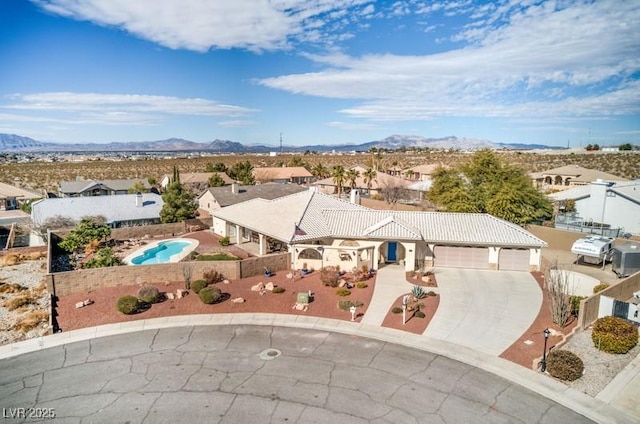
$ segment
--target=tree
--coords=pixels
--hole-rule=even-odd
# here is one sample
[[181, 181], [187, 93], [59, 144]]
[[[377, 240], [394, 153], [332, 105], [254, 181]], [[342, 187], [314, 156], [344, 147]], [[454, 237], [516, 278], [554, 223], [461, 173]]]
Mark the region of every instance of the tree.
[[288, 165], [290, 167], [306, 167], [307, 165], [302, 159], [299, 155], [294, 155], [291, 159]]
[[370, 192], [373, 181], [376, 181], [377, 173], [373, 168], [367, 168], [363, 173], [363, 180], [367, 187], [368, 192]]
[[145, 193], [149, 191], [141, 181], [137, 181], [129, 188], [128, 193], [130, 194], [141, 193]]
[[345, 168], [341, 165], [336, 165], [332, 167], [331, 175], [335, 184], [336, 184], [338, 197], [340, 197], [342, 193], [342, 187], [345, 181], [345, 176], [346, 172]]
[[450, 169], [438, 168], [432, 176], [433, 183], [427, 194], [429, 200], [448, 211], [460, 212], [488, 213], [495, 216], [521, 225], [535, 221], [539, 221], [551, 217], [553, 210], [551, 203], [540, 191], [536, 189], [523, 169], [512, 165], [506, 164], [493, 152], [489, 150], [482, 150], [475, 153], [468, 163]]
[[394, 205], [401, 199], [406, 198], [407, 194], [407, 189], [398, 182], [394, 180], [388, 183], [382, 187], [380, 191], [385, 201], [390, 205]]
[[600, 147], [597, 143], [593, 145], [593, 150], [596, 151], [600, 150]]
[[593, 146], [592, 144], [588, 144], [585, 148], [587, 151], [591, 151], [593, 150]]
[[85, 263], [83, 264], [83, 268], [95, 268], [104, 267], [117, 266], [124, 265], [120, 258], [116, 256], [111, 248], [106, 247], [99, 249], [95, 255]]
[[353, 169], [347, 169], [345, 173], [345, 180], [349, 183], [349, 187], [353, 190], [357, 187], [357, 179], [360, 175], [358, 170]]
[[227, 172], [228, 170], [227, 166], [223, 163], [221, 162], [217, 162], [215, 163], [207, 163], [205, 168], [206, 172]]
[[225, 185], [225, 181], [224, 180], [218, 173], [215, 173], [209, 178], [208, 183], [210, 187], [221, 187]]
[[229, 169], [228, 173], [231, 178], [240, 182], [245, 185], [250, 185], [254, 183], [253, 167], [249, 161], [244, 161], [242, 162], [238, 162], [233, 165], [231, 169]]
[[157, 185], [157, 181], [155, 177], [149, 177], [148, 176], [147, 181], [151, 186], [155, 186]]
[[92, 217], [84, 217], [70, 233], [58, 244], [61, 248], [69, 252], [77, 252], [84, 248], [88, 244], [95, 241], [101, 241], [107, 238], [111, 235], [111, 230], [108, 225], [99, 222], [99, 220]]
[[198, 208], [198, 204], [195, 199], [195, 195], [190, 191], [184, 189], [179, 179], [179, 174], [175, 168], [174, 173], [174, 180], [169, 184], [165, 192], [162, 196], [164, 204], [160, 213], [160, 218], [163, 223], [171, 223], [180, 222], [186, 219], [194, 218]]
[[321, 179], [328, 177], [330, 175], [329, 171], [325, 165], [321, 163], [317, 163], [310, 171], [316, 178]]
[[621, 151], [629, 151], [633, 150], [633, 146], [629, 143], [625, 143], [621, 145], [620, 144], [619, 149]]

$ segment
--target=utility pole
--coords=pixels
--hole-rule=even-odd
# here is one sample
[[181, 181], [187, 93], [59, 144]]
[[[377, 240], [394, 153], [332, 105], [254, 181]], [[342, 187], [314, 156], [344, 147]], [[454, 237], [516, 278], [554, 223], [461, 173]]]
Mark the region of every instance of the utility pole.
[[282, 133], [280, 133], [280, 152], [282, 155], [283, 151], [283, 146]]

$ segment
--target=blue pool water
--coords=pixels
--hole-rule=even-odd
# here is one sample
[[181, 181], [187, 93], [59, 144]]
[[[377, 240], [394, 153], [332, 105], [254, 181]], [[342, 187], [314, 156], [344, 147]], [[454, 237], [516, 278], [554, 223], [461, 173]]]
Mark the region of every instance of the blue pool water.
[[130, 264], [137, 265], [143, 265], [163, 263], [169, 263], [170, 257], [181, 252], [192, 243], [186, 241], [172, 240], [173, 241], [162, 242], [158, 244], [158, 246], [148, 249], [142, 254], [133, 258]]

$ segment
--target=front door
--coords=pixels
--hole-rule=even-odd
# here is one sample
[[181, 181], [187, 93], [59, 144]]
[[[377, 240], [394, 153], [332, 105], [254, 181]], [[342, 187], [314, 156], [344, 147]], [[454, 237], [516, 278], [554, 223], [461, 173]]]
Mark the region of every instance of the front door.
[[397, 243], [395, 242], [388, 242], [387, 255], [387, 261], [390, 262], [395, 262], [397, 259], [396, 253], [397, 247]]

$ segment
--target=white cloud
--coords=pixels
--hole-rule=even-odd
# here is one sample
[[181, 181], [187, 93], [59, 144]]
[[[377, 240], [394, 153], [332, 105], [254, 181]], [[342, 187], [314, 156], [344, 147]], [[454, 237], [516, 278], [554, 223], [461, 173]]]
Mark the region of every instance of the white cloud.
[[330, 127], [337, 128], [348, 131], [363, 131], [378, 130], [381, 128], [377, 125], [366, 123], [350, 123], [338, 121], [332, 121], [325, 124]]
[[[86, 20], [100, 25], [117, 27], [140, 37], [173, 49], [186, 49], [204, 52], [212, 48], [226, 49], [233, 48], [244, 48], [252, 50], [272, 50], [286, 48], [291, 39], [298, 37], [306, 40], [313, 39], [322, 40], [325, 34], [330, 42], [332, 35], [321, 30], [331, 20], [341, 19], [345, 11], [372, 3], [372, 0], [241, 0], [86, 0], [31, 0], [49, 12], [78, 20]], [[316, 31], [316, 36], [310, 36], [306, 30]]]
[[[431, 119], [438, 116], [479, 116], [502, 117], [541, 116], [601, 116], [640, 113], [640, 88], [636, 76], [640, 69], [640, 34], [635, 23], [640, 22], [640, 3], [601, 0], [565, 3], [545, 2], [528, 7], [506, 3], [495, 12], [488, 8], [482, 12], [496, 14], [505, 24], [494, 26], [491, 22], [460, 38], [473, 43], [466, 47], [426, 56], [373, 55], [354, 57], [338, 54], [322, 57], [306, 56], [328, 67], [320, 72], [286, 75], [260, 80], [259, 84], [293, 93], [343, 99], [359, 99], [365, 102], [340, 111], [350, 116], [382, 121], [394, 120]], [[438, 6], [443, 10], [469, 7], [466, 2], [449, 2]]]
[[253, 126], [257, 124], [255, 121], [243, 120], [233, 120], [229, 121], [223, 121], [218, 123], [219, 126], [231, 128]]

